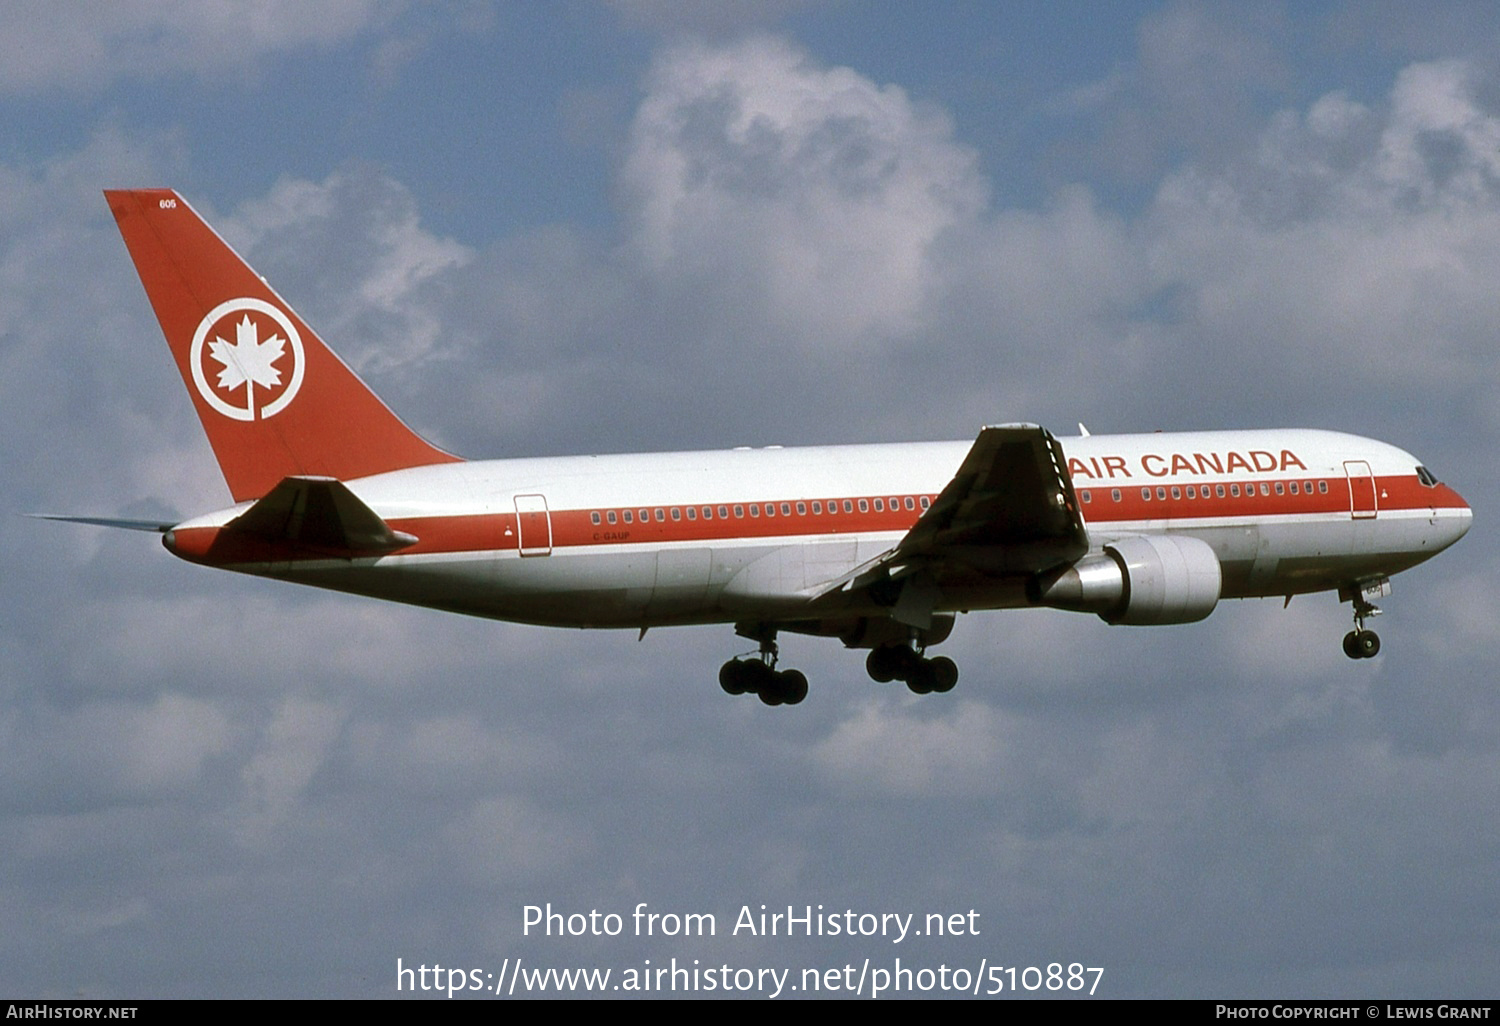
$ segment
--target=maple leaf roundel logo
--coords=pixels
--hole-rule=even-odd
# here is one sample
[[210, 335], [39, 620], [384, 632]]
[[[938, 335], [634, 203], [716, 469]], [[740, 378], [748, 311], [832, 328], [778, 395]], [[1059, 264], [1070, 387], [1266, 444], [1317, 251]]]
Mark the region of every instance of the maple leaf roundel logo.
[[269, 303], [254, 298], [244, 297], [223, 302], [204, 317], [195, 332], [189, 355], [193, 381], [200, 395], [216, 411], [235, 420], [248, 421], [269, 418], [284, 409], [298, 393], [304, 374], [304, 355], [300, 336], [287, 314]]

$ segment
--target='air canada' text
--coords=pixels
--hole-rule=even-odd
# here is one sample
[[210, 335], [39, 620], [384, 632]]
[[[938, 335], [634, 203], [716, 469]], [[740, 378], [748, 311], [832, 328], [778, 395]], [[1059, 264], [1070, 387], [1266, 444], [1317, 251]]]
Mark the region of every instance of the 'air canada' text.
[[[1248, 474], [1282, 472], [1292, 469], [1307, 471], [1307, 465], [1291, 450], [1281, 449], [1279, 455], [1266, 450], [1148, 454], [1139, 457], [1137, 468], [1147, 476], [1159, 478], [1181, 474], [1206, 475]], [[1120, 456], [1102, 456], [1085, 459], [1074, 457], [1068, 458], [1068, 472], [1076, 480], [1083, 478], [1098, 480], [1134, 477], [1126, 459]]]

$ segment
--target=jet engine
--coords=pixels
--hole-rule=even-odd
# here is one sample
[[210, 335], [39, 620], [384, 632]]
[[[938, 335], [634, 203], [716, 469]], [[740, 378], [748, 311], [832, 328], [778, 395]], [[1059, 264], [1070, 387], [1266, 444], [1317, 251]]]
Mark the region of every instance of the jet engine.
[[1129, 537], [1108, 543], [1101, 554], [1090, 555], [1063, 569], [1036, 577], [1028, 585], [1028, 597], [1034, 605], [1095, 613], [1110, 624], [1147, 625], [1190, 623], [1206, 618], [1214, 609], [1220, 596], [1222, 581], [1221, 566], [1211, 546], [1194, 537], [1169, 535]]

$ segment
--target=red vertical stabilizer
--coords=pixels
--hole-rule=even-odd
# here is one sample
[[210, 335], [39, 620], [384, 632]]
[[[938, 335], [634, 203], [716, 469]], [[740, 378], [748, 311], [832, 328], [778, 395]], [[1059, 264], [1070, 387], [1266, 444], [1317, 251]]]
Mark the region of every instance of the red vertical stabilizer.
[[104, 192], [235, 501], [260, 499], [288, 476], [323, 476], [346, 480], [414, 466], [459, 461], [457, 457], [437, 449], [410, 430], [187, 203], [170, 189], [108, 191]]

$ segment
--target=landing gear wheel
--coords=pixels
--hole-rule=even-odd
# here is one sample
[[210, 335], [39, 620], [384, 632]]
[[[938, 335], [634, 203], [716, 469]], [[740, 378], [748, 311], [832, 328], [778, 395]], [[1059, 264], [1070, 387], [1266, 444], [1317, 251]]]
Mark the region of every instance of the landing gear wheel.
[[1379, 653], [1381, 643], [1377, 633], [1369, 630], [1357, 630], [1347, 633], [1343, 641], [1343, 648], [1346, 655], [1352, 659], [1370, 659]]
[[809, 688], [806, 676], [798, 670], [789, 670], [777, 674], [776, 684], [785, 704], [794, 705], [798, 704], [806, 698]]
[[776, 694], [776, 675], [772, 669], [764, 663], [755, 659], [748, 659], [739, 662], [745, 692], [758, 694], [766, 704], [780, 704], [780, 700], [771, 701], [767, 696]]
[[914, 694], [923, 695], [929, 694], [936, 690], [937, 676], [931, 661], [923, 659], [916, 662], [906, 675], [905, 679], [908, 687]]
[[939, 656], [931, 660], [930, 665], [933, 677], [933, 692], [938, 693], [946, 693], [951, 691], [957, 683], [959, 672], [956, 664], [951, 658]]
[[729, 660], [721, 666], [719, 673], [719, 682], [722, 689], [728, 694], [734, 696], [743, 695], [747, 690], [747, 681], [743, 663], [738, 660]]
[[905, 681], [910, 686], [914, 676], [920, 675], [927, 662], [909, 646], [891, 646], [888, 651], [894, 679]]
[[866, 669], [869, 676], [878, 683], [887, 683], [895, 679], [896, 673], [896, 665], [893, 657], [894, 649], [888, 646], [873, 648], [866, 659]]

